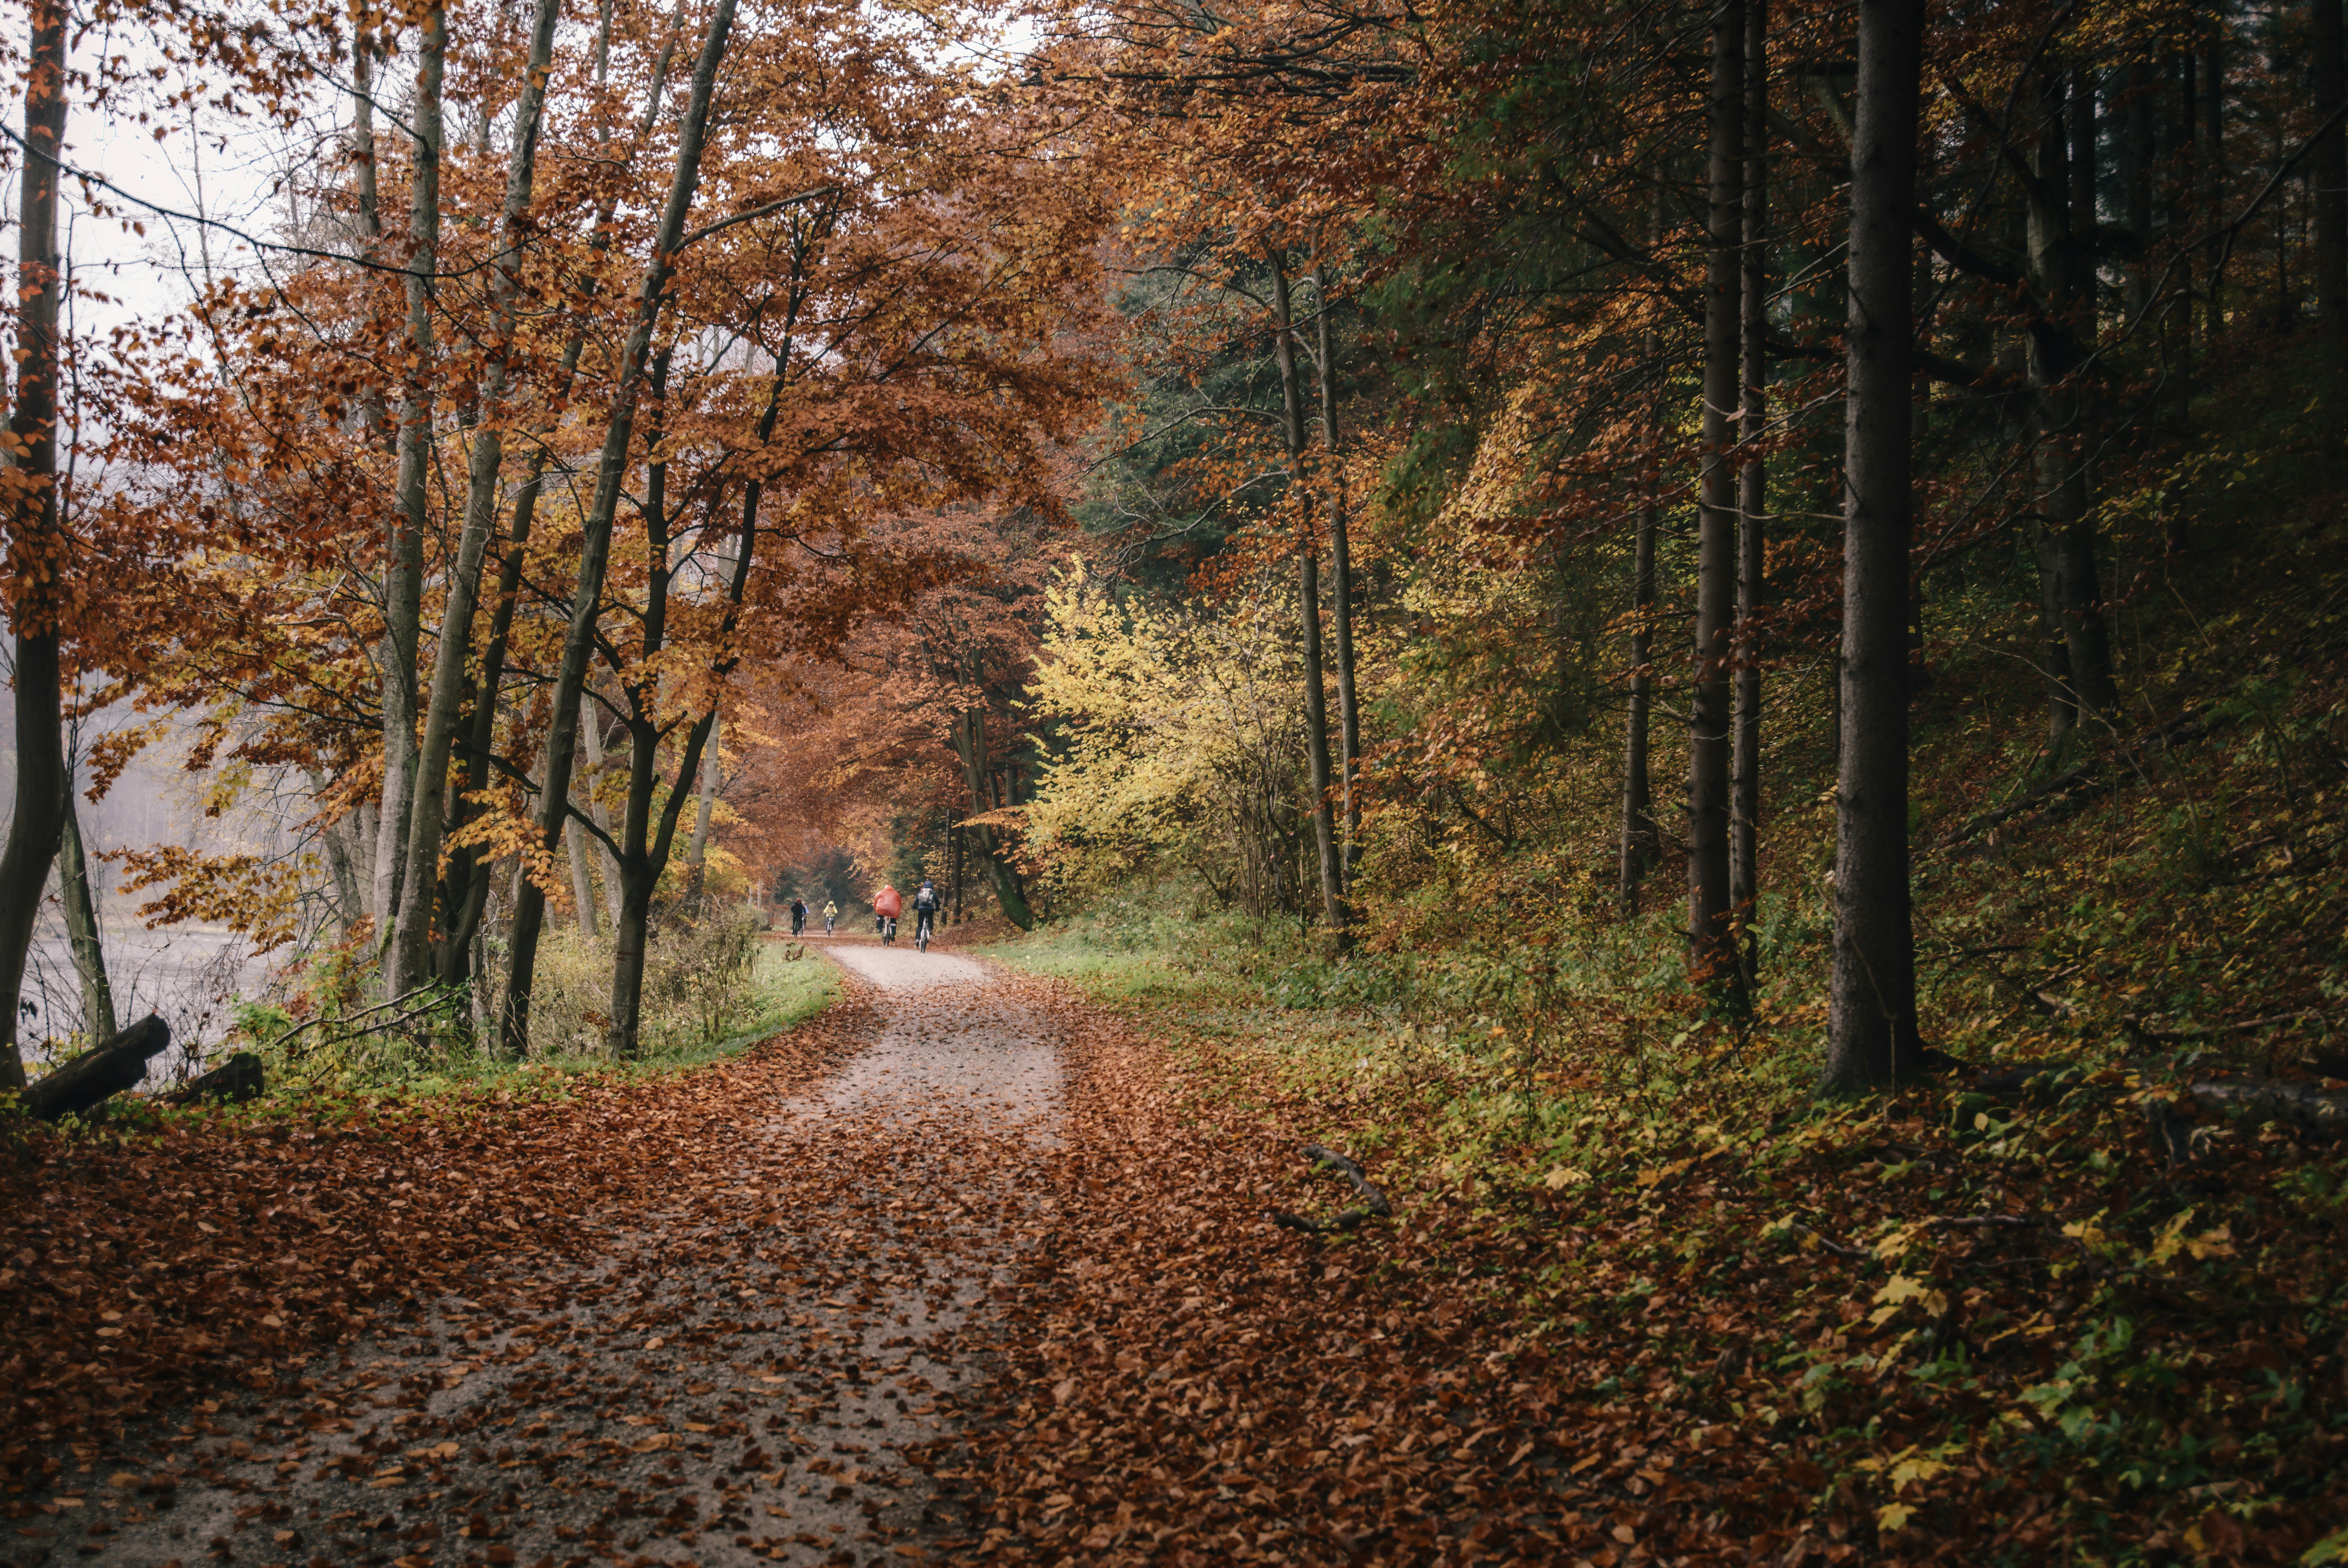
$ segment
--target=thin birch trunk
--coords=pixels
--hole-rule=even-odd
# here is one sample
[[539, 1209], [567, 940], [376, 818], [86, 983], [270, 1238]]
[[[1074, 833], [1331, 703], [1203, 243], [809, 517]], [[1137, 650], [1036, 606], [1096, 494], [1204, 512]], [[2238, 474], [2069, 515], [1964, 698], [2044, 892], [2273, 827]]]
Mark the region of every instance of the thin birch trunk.
[[[1298, 591], [1304, 669], [1305, 727], [1315, 843], [1324, 915], [1341, 954], [1349, 946], [1348, 915], [1331, 799], [1332, 778], [1318, 581], [1318, 558], [1311, 524], [1311, 498], [1303, 504], [1298, 545]], [[1274, 284], [1274, 344], [1283, 395], [1283, 428], [1292, 489], [1301, 487], [1300, 467], [1306, 436], [1303, 393], [1296, 360], [1290, 281], [1284, 260], [1276, 251], [1269, 256]]]
[[[655, 334], [696, 185], [716, 78], [735, 15], [735, 0], [716, 0], [681, 125], [675, 168], [644, 276], [635, 317], [620, 356], [595, 489], [582, 528], [579, 574], [554, 690], [539, 833], [548, 854], [557, 849], [568, 811], [572, 754], [578, 743], [580, 707], [609, 556], [613, 521], [630, 459], [635, 418]], [[517, 1053], [526, 1048], [537, 944], [543, 922], [544, 892], [525, 878], [515, 904], [512, 966], [500, 1032], [506, 1049]]]
[[411, 207], [406, 283], [409, 366], [398, 427], [396, 486], [386, 567], [382, 712], [384, 773], [372, 902], [378, 917], [377, 941], [384, 945], [386, 985], [398, 977], [390, 941], [401, 904], [410, 822], [416, 796], [416, 732], [424, 539], [430, 523], [428, 486], [433, 452], [434, 273], [438, 271], [443, 81], [447, 33], [444, 0], [433, 0], [424, 17], [412, 127]]
[[1852, 144], [1846, 434], [1847, 495], [1835, 910], [1825, 1093], [1849, 1093], [1902, 1077], [1918, 1064], [1908, 841], [1908, 638], [1913, 303], [1912, 235], [1925, 0], [1859, 0], [1857, 124]]
[[1709, 215], [1705, 300], [1696, 614], [1693, 655], [1687, 819], [1688, 963], [1691, 978], [1740, 1007], [1743, 998], [1733, 937], [1729, 870], [1731, 665], [1737, 556], [1736, 474], [1730, 452], [1740, 398], [1741, 255], [1744, 226], [1744, 0], [1721, 0], [1713, 12], [1710, 98]]
[[[419, 752], [404, 882], [409, 893], [396, 918], [396, 934], [387, 956], [386, 990], [400, 995], [427, 972], [439, 869], [446, 783], [460, 717], [482, 568], [496, 522], [503, 458], [501, 420], [507, 414], [511, 345], [516, 331], [520, 253], [526, 242], [542, 110], [560, 0], [538, 0], [517, 115], [501, 220], [500, 246], [492, 263], [490, 344], [478, 392], [478, 420], [471, 444], [464, 518], [456, 561], [448, 577], [446, 605]], [[480, 691], [478, 703], [494, 710], [494, 686]], [[465, 952], [466, 934], [450, 930], [454, 949]]]
[[[67, 82], [68, 12], [59, 0], [35, 0], [25, 88], [15, 349], [17, 377], [9, 424], [15, 443], [13, 533], [20, 556], [51, 549], [59, 526], [57, 449], [60, 303], [63, 271], [57, 243], [58, 174], [68, 99]], [[15, 801], [5, 849], [0, 851], [0, 1090], [24, 1088], [26, 1076], [16, 1036], [25, 970], [50, 868], [64, 831], [68, 783], [63, 741], [60, 648], [47, 593], [29, 590], [15, 607]]]

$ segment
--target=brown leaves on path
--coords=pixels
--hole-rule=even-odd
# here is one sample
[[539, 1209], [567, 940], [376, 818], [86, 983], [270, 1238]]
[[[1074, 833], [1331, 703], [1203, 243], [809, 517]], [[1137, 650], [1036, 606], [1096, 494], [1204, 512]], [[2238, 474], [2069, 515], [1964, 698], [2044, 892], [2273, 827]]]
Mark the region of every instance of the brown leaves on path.
[[1052, 1563], [1632, 1563], [1652, 1560], [1745, 1561], [1746, 1546], [1725, 1536], [1716, 1481], [1733, 1468], [1716, 1449], [1728, 1434], [1638, 1392], [1676, 1376], [1667, 1365], [1625, 1365], [1619, 1400], [1570, 1398], [1590, 1371], [1565, 1359], [1570, 1335], [1533, 1335], [1490, 1271], [1460, 1264], [1447, 1199], [1395, 1193], [1402, 1220], [1336, 1243], [1296, 1237], [1275, 1227], [1265, 1210], [1353, 1198], [1336, 1177], [1315, 1173], [1279, 1127], [1202, 1125], [1159, 1047], [1109, 1014], [1069, 1006], [1070, 1124], [1054, 1177], [1060, 1212], [1025, 1275], [1003, 1400], [978, 1439], [994, 1523], [984, 1541], [993, 1560]]
[[649, 1081], [579, 1077], [547, 1085], [540, 1099], [510, 1088], [417, 1103], [357, 1102], [321, 1116], [297, 1107], [172, 1118], [159, 1133], [67, 1142], [33, 1130], [0, 1181], [0, 1465], [16, 1480], [58, 1439], [91, 1438], [226, 1377], [263, 1386], [275, 1368], [492, 1271], [528, 1272], [590, 1248], [595, 1231], [660, 1196], [675, 1166], [725, 1140], [746, 1092], [777, 1093], [811, 1081], [853, 1048], [854, 1010], [837, 1009], [754, 1051], [705, 1071]]

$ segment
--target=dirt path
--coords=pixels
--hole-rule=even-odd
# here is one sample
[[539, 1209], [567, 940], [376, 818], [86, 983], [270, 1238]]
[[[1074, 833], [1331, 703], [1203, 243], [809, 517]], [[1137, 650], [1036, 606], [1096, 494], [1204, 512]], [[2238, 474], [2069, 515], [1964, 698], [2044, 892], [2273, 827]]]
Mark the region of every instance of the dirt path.
[[52, 1563], [520, 1564], [569, 1568], [592, 1563], [875, 1563], [953, 1557], [967, 1542], [964, 1512], [911, 1460], [952, 1453], [963, 1404], [987, 1377], [986, 1340], [1021, 1247], [1041, 1222], [1034, 1167], [1056, 1143], [1062, 1088], [1054, 1022], [1018, 989], [969, 959], [841, 938], [811, 944], [842, 965], [863, 1049], [798, 1097], [739, 1105], [731, 1146], [680, 1165], [655, 1204], [607, 1221], [597, 1244], [573, 1261], [440, 1299], [431, 1312], [292, 1368], [262, 1392], [208, 1400], [137, 1470], [88, 1449], [0, 1540], [0, 1563]]

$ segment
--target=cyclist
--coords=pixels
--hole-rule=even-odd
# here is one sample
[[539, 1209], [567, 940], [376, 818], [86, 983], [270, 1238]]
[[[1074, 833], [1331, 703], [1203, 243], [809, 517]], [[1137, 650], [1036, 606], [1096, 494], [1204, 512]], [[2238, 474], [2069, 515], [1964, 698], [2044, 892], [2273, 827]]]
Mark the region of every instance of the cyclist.
[[917, 915], [917, 945], [925, 951], [927, 942], [935, 936], [935, 918], [941, 907], [941, 900], [932, 881], [925, 879], [914, 897], [913, 906]]
[[800, 896], [795, 895], [790, 907], [791, 931], [794, 937], [802, 934], [808, 915], [808, 907]]
[[828, 898], [823, 913], [827, 935], [832, 934], [835, 922], [838, 914], [837, 903]]
[[873, 901], [877, 920], [876, 928], [885, 944], [893, 943], [896, 923], [902, 911], [902, 896], [890, 884], [886, 884]]

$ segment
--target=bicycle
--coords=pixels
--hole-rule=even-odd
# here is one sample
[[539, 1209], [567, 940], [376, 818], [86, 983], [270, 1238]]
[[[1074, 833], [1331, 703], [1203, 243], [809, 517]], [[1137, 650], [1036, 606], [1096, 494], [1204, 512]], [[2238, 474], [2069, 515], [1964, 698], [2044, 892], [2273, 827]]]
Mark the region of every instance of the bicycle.
[[934, 912], [924, 910], [918, 912], [916, 939], [917, 950], [925, 953], [928, 943], [933, 937]]
[[882, 938], [884, 945], [893, 945], [897, 933], [897, 921], [895, 917], [885, 917]]

